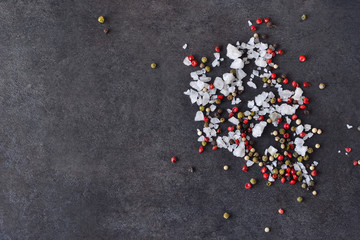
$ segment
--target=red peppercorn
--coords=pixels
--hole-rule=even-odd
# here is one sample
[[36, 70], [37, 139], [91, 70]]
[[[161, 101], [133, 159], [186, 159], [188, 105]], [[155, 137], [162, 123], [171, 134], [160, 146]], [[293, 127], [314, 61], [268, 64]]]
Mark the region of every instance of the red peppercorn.
[[286, 170], [286, 172], [290, 173], [291, 172], [291, 168], [288, 167]]
[[301, 109], [306, 109], [306, 105], [303, 105], [303, 104], [298, 107]]
[[209, 142], [209, 137], [204, 137], [204, 141], [207, 142]]
[[277, 120], [278, 123], [281, 123], [282, 122], [282, 118], [280, 116]]
[[228, 129], [229, 133], [230, 132], [234, 131], [234, 126], [229, 126]]
[[216, 132], [219, 133], [221, 133], [221, 129], [219, 127]]
[[287, 156], [290, 158], [292, 158], [292, 153], [289, 152]]
[[303, 55], [302, 54], [299, 58], [299, 61], [304, 62], [306, 59], [307, 58]]
[[251, 145], [247, 145], [246, 148], [247, 150], [251, 150], [252, 148], [252, 146]]
[[286, 139], [289, 138], [289, 136], [290, 138], [289, 133], [286, 133], [282, 136]]
[[293, 169], [291, 169], [290, 173], [293, 175], [297, 172]]
[[290, 184], [293, 185], [297, 182], [296, 181], [292, 179], [291, 181], [290, 179]]
[[293, 81], [292, 84], [292, 86], [296, 88], [297, 87], [300, 85], [295, 81]]
[[242, 132], [244, 133], [241, 133], [241, 137], [244, 138], [246, 137], [246, 133]]
[[216, 52], [220, 52], [220, 47], [218, 46], [216, 46], [215, 49]]
[[200, 146], [198, 151], [200, 152], [198, 153], [202, 153], [204, 150], [203, 146]]
[[265, 23], [268, 23], [270, 19], [267, 17], [265, 17], [264, 20]]
[[272, 174], [272, 178], [277, 179], [277, 174]]
[[237, 145], [241, 144], [239, 143], [241, 142], [237, 139], [235, 139], [236, 146]]
[[242, 171], [247, 172], [248, 168], [245, 164], [242, 166]]
[[224, 97], [224, 95], [217, 95], [217, 98], [222, 100]]
[[269, 175], [268, 173], [264, 173], [263, 176], [264, 179], [268, 179]]
[[289, 82], [287, 78], [283, 79], [282, 83], [283, 81], [283, 84], [288, 84], [288, 82]]
[[287, 102], [288, 104], [292, 103], [293, 99], [291, 98], [289, 98]]
[[248, 122], [248, 119], [244, 119], [243, 122], [245, 124], [249, 123]]
[[303, 85], [305, 87], [310, 87], [312, 85], [308, 82], [304, 82]]
[[295, 145], [293, 144], [288, 145], [290, 146], [290, 149], [294, 149], [295, 147]]
[[317, 175], [317, 171], [316, 170], [312, 170], [314, 171], [311, 171], [311, 176], [313, 176], [313, 177]]
[[258, 18], [256, 21], [257, 24], [261, 24], [263, 22], [261, 18]]
[[303, 100], [304, 105], [305, 104], [309, 104], [309, 100], [306, 96]]
[[261, 114], [258, 118], [258, 121], [263, 121], [264, 120], [264, 116], [262, 115]]
[[174, 156], [171, 158], [171, 162], [174, 163], [177, 161], [176, 157]]
[[357, 166], [358, 165], [358, 161], [356, 160], [354, 160], [353, 163], [354, 166]]
[[199, 64], [198, 63], [196, 60], [192, 60], [191, 63], [192, 66], [195, 67]]
[[247, 140], [244, 141], [245, 146], [248, 146], [249, 145], [249, 141]]
[[267, 51], [267, 53], [271, 54], [273, 51], [271, 48], [268, 48]]
[[350, 148], [345, 148], [345, 150], [347, 153], [351, 152], [352, 149]]
[[210, 84], [209, 88], [212, 89], [214, 89], [214, 85], [212, 84]]
[[229, 118], [233, 117], [234, 116], [234, 112], [230, 112], [229, 114]]
[[204, 118], [204, 122], [207, 122], [205, 123], [209, 122], [209, 118], [205, 116]]
[[290, 125], [288, 123], [284, 123], [284, 129], [289, 129]]
[[233, 114], [234, 113], [238, 112], [238, 107], [233, 107], [232, 110]]
[[280, 103], [282, 102], [282, 100], [279, 96], [279, 98], [277, 98], [277, 102]]
[[297, 119], [297, 115], [293, 114], [295, 115], [292, 115], [291, 119], [292, 117], [292, 120], [296, 120]]
[[279, 55], [281, 55], [285, 52], [281, 49], [279, 49], [278, 52]]
[[188, 60], [191, 61], [195, 60], [194, 59], [194, 56], [190, 55], [189, 57], [188, 55]]
[[216, 145], [212, 147], [212, 151], [213, 149], [214, 151], [218, 149], [218, 146]]
[[266, 60], [267, 64], [270, 64], [272, 61], [272, 59], [270, 58]]
[[285, 174], [286, 177], [289, 177], [290, 175], [289, 171], [288, 173], [287, 171]]
[[286, 180], [285, 177], [282, 177], [281, 180], [282, 183], [285, 183]]
[[273, 52], [271, 53], [272, 57], [275, 57], [276, 53], [275, 55], [275, 52]]
[[250, 133], [252, 132], [252, 128], [248, 128], [247, 130], [249, 134]]
[[298, 179], [298, 176], [295, 174], [292, 176], [295, 181], [299, 180]]
[[283, 161], [284, 157], [284, 156], [280, 154], [278, 157], [279, 162], [280, 161]]
[[246, 183], [245, 186], [246, 189], [249, 189], [253, 186], [249, 183]]
[[273, 79], [275, 79], [276, 78], [276, 74], [274, 73], [272, 73], [270, 77]]
[[266, 173], [267, 172], [267, 168], [265, 167], [264, 166], [261, 170], [261, 173]]
[[256, 31], [256, 27], [254, 26], [252, 26], [250, 27], [251, 31]]
[[284, 211], [281, 207], [278, 211], [278, 213], [282, 215], [283, 213], [284, 215]]
[[306, 136], [306, 133], [304, 132], [302, 132], [298, 135], [303, 138], [304, 137]]

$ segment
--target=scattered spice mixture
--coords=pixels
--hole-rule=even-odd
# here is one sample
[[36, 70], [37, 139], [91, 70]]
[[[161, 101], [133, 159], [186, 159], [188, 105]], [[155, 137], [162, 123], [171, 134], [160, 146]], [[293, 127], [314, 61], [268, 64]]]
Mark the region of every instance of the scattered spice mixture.
[[[190, 88], [184, 94], [189, 96], [192, 103], [198, 105], [199, 109], [195, 115], [195, 121], [204, 122], [203, 129], [197, 129], [198, 140], [201, 144], [199, 148], [199, 153], [205, 152], [207, 148], [207, 143], [211, 143], [211, 149], [215, 150], [223, 148], [233, 153], [234, 156], [245, 160], [242, 170], [246, 172], [248, 168], [255, 164], [261, 167], [261, 172], [267, 186], [271, 186], [276, 180], [294, 185], [299, 182], [301, 186], [314, 194], [314, 178], [318, 173], [315, 169], [319, 162], [310, 160], [310, 154], [320, 147], [319, 143], [313, 147], [305, 145], [305, 141], [317, 134], [321, 134], [323, 130], [313, 127], [309, 124], [302, 124], [300, 116], [309, 114], [310, 99], [304, 96], [304, 92], [301, 86], [310, 88], [311, 84], [307, 80], [302, 83], [290, 80], [285, 73], [278, 72], [279, 65], [275, 63], [276, 56], [284, 54], [283, 50], [279, 48], [277, 44], [269, 44], [261, 41], [257, 32], [246, 42], [238, 42], [234, 44], [228, 43], [224, 54], [219, 47], [215, 47], [212, 60], [208, 57], [198, 58], [202, 65], [198, 67], [198, 60], [192, 55], [186, 56], [183, 62], [186, 66], [191, 66], [196, 69], [190, 73]], [[271, 134], [274, 138], [275, 142], [263, 151], [256, 149], [256, 140], [262, 136], [265, 128], [276, 128]], [[207, 75], [211, 68], [219, 67], [226, 57], [231, 61], [230, 69], [221, 75], [214, 77]], [[241, 99], [241, 95], [245, 91], [245, 87], [256, 89], [261, 87], [266, 90], [255, 96], [253, 100], [246, 101]], [[255, 20], [259, 27], [263, 22], [269, 26], [273, 26], [269, 18]], [[257, 181], [253, 178], [244, 187], [249, 190]], [[245, 65], [253, 64], [256, 66], [249, 72], [245, 72]], [[248, 23], [251, 31], [258, 30], [249, 20]], [[303, 63], [307, 58], [302, 55], [298, 58]], [[326, 85], [320, 83], [319, 88], [323, 89]], [[302, 197], [298, 197], [297, 201], [302, 202]], [[266, 35], [262, 35], [261, 39], [267, 39]]]

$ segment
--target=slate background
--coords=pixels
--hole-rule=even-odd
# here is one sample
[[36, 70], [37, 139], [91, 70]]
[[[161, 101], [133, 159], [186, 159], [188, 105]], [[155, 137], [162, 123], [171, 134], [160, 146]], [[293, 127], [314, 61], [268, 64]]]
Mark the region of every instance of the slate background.
[[[359, 188], [360, 168], [351, 166], [360, 153], [359, 133], [355, 128], [360, 125], [359, 96], [359, 1], [234, 1], [189, 1], [185, 0], [159, 1], [89, 1], [1, 0], [0, 65], [0, 239], [359, 239]], [[201, 125], [193, 121], [196, 108], [183, 93], [188, 87], [190, 69], [181, 64], [183, 59], [188, 54], [212, 56], [213, 46], [247, 40], [251, 36], [246, 20], [269, 16], [278, 27], [270, 31], [261, 26], [259, 33], [269, 33], [268, 43], [279, 43], [286, 53], [275, 61], [280, 65], [279, 73], [288, 73], [292, 80], [309, 81], [314, 85], [304, 93], [311, 98], [311, 115], [302, 118], [307, 122], [323, 129], [324, 133], [311, 139], [310, 144], [320, 142], [323, 147], [312, 156], [320, 162], [317, 183], [318, 196], [313, 196], [299, 187], [277, 184], [269, 188], [262, 181], [250, 191], [244, 189], [243, 184], [254, 176], [260, 179], [258, 168], [254, 166], [247, 174], [241, 171], [242, 160], [225, 151], [197, 153], [196, 128]], [[336, 152], [345, 147], [353, 147], [350, 157]], [[102, 25], [96, 21], [99, 15], [105, 15], [108, 21]], [[300, 63], [297, 59], [300, 54], [308, 55], [308, 62]], [[322, 81], [328, 86], [323, 92], [316, 86]], [[169, 163], [172, 155], [178, 156], [179, 160], [176, 164]], [[152, 61], [159, 63], [159, 69], [149, 69]], [[222, 215], [227, 210], [232, 216], [225, 221]], [[304, 12], [309, 19], [303, 23], [299, 19]], [[256, 92], [249, 90], [243, 99], [248, 99]], [[280, 206], [287, 212], [281, 216], [276, 212]], [[102, 32], [104, 27], [110, 27], [111, 31], [107, 36]], [[296, 197], [302, 195], [305, 200], [300, 204], [296, 202]], [[226, 172], [221, 169], [227, 163], [231, 169]], [[192, 166], [197, 171], [191, 174], [186, 169]], [[188, 50], [181, 49], [184, 42], [189, 44]], [[272, 229], [270, 233], [263, 232], [266, 225]], [[353, 125], [353, 129], [347, 130], [345, 123]]]

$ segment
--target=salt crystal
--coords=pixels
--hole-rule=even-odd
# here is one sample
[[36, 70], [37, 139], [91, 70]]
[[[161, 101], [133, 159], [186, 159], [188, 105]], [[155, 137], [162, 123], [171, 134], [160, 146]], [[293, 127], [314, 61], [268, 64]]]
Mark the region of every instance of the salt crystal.
[[201, 75], [200, 80], [204, 82], [208, 82], [211, 81], [211, 77], [202, 76]]
[[301, 134], [299, 133], [303, 132], [304, 128], [304, 126], [302, 125], [300, 125], [296, 127], [296, 134]]
[[191, 61], [187, 58], [189, 57], [185, 57], [185, 59], [183, 61], [184, 65], [189, 66], [191, 65]]
[[239, 124], [239, 120], [237, 118], [233, 117], [231, 117], [231, 119], [230, 117], [228, 121], [234, 124], [234, 125], [238, 125]]
[[348, 124], [346, 124], [347, 128], [350, 129], [354, 127]]
[[256, 124], [252, 130], [252, 134], [254, 138], [255, 137], [256, 138], [261, 136], [265, 127], [266, 127], [267, 123], [266, 121], [261, 121], [260, 123]]
[[285, 103], [281, 104], [278, 108], [278, 112], [279, 111], [281, 115], [291, 115], [295, 114], [296, 110], [298, 107], [298, 105], [292, 106], [289, 105]]
[[223, 82], [222, 78], [218, 77], [216, 77], [214, 81], [214, 84], [215, 88], [220, 89], [218, 90], [222, 90], [224, 86], [224, 80]]
[[219, 123], [220, 123], [220, 120], [217, 118], [211, 118], [210, 122], [214, 124]]
[[245, 146], [244, 142], [241, 142], [236, 148], [233, 152], [233, 155], [237, 157], [244, 157], [245, 155]]
[[216, 67], [220, 66], [220, 61], [216, 59], [212, 62], [212, 67]]
[[225, 73], [224, 72], [223, 77], [225, 84], [231, 84], [235, 79], [234, 75], [231, 73]]
[[200, 136], [198, 139], [199, 143], [200, 142], [204, 141], [204, 136]]
[[292, 98], [294, 99], [292, 100], [295, 100], [299, 101], [301, 98], [303, 91], [301, 88], [297, 87], [294, 94]]
[[202, 111], [197, 111], [196, 115], [194, 120], [197, 121], [203, 121], [204, 119], [204, 115]]
[[247, 168], [248, 167], [250, 167], [255, 163], [253, 161], [248, 160], [246, 163]]
[[271, 146], [267, 149], [270, 155], [274, 155], [278, 150], [272, 146]]
[[254, 100], [248, 101], [248, 105], [247, 103], [248, 108], [253, 108], [254, 106]]
[[244, 63], [242, 59], [238, 58], [239, 59], [235, 59], [230, 66], [230, 68], [235, 69], [242, 69], [244, 67]]
[[183, 49], [186, 49], [187, 48], [187, 44], [184, 44], [183, 47]]
[[256, 65], [262, 67], [266, 67], [267, 65], [267, 63], [265, 59], [261, 57], [260, 57], [256, 59], [255, 62]]
[[256, 84], [252, 82], [248, 81], [247, 84], [248, 86], [253, 88], [256, 89], [257, 89]]
[[237, 79], [241, 80], [248, 75], [242, 70], [238, 69], [236, 72], [236, 75]]
[[317, 161], [313, 161], [313, 165], [316, 166], [318, 165], [318, 162]]
[[226, 56], [233, 60], [238, 58], [241, 57], [242, 54], [241, 53], [237, 48], [237, 47], [234, 46], [229, 43], [227, 46], [227, 52]]
[[304, 130], [307, 131], [309, 131], [311, 129], [311, 125], [309, 124], [305, 124], [304, 126]]
[[251, 26], [252, 26], [252, 23], [249, 19], [248, 21], [248, 25]]
[[212, 105], [211, 104], [210, 109], [212, 112], [216, 109], [216, 105]]

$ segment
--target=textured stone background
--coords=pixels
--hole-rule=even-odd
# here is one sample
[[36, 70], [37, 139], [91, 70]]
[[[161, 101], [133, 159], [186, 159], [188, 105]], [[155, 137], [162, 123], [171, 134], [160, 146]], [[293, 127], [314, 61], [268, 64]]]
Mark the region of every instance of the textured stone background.
[[[359, 70], [359, 1], [234, 1], [194, 1], [182, 0], [140, 1], [128, 0], [120, 1], [100, 0], [96, 1], [2, 0], [0, 4], [1, 28], [0, 43], [0, 239], [357, 239], [360, 234], [359, 187], [360, 167], [353, 167], [352, 163], [360, 154], [359, 133], [355, 129], [347, 130], [345, 124], [360, 125]], [[196, 129], [201, 124], [192, 122], [196, 109], [183, 93], [188, 87], [190, 69], [181, 64], [184, 57], [189, 54], [212, 56], [213, 46], [247, 40], [251, 34], [246, 20], [269, 16], [278, 27], [270, 31], [262, 27], [259, 32], [270, 34], [269, 43], [279, 43], [287, 53], [275, 61], [280, 65], [279, 72], [289, 73], [291, 80], [310, 81], [314, 85], [304, 93], [312, 100], [311, 115], [302, 119], [323, 129], [324, 134], [310, 140], [310, 144], [320, 142], [323, 147], [312, 156], [320, 162], [317, 183], [318, 196], [313, 196], [299, 187], [277, 184], [269, 188], [261, 181], [252, 191], [246, 191], [242, 185], [252, 176], [261, 177], [256, 166], [247, 173], [241, 171], [242, 160], [225, 151], [197, 153]], [[349, 157], [336, 152], [348, 146], [354, 148]], [[297, 61], [299, 54], [308, 55], [308, 61], [302, 64]], [[108, 21], [103, 25], [96, 22], [99, 15], [105, 15]], [[328, 84], [326, 90], [320, 91], [316, 86], [321, 82]], [[298, 21], [303, 12], [309, 16], [306, 22]], [[177, 164], [169, 163], [172, 155], [179, 156]], [[280, 206], [287, 211], [282, 217], [276, 212]], [[224, 211], [231, 213], [231, 218], [225, 221], [222, 216]], [[149, 66], [154, 60], [160, 67], [153, 71]], [[295, 200], [298, 195], [304, 196], [304, 202], [300, 204]], [[102, 32], [104, 27], [111, 27], [111, 33], [106, 35]], [[192, 174], [185, 170], [191, 166], [198, 170]], [[231, 167], [227, 173], [221, 169], [226, 163]], [[267, 225], [273, 230], [269, 233], [263, 233]], [[184, 43], [190, 44], [187, 50], [181, 49]]]

